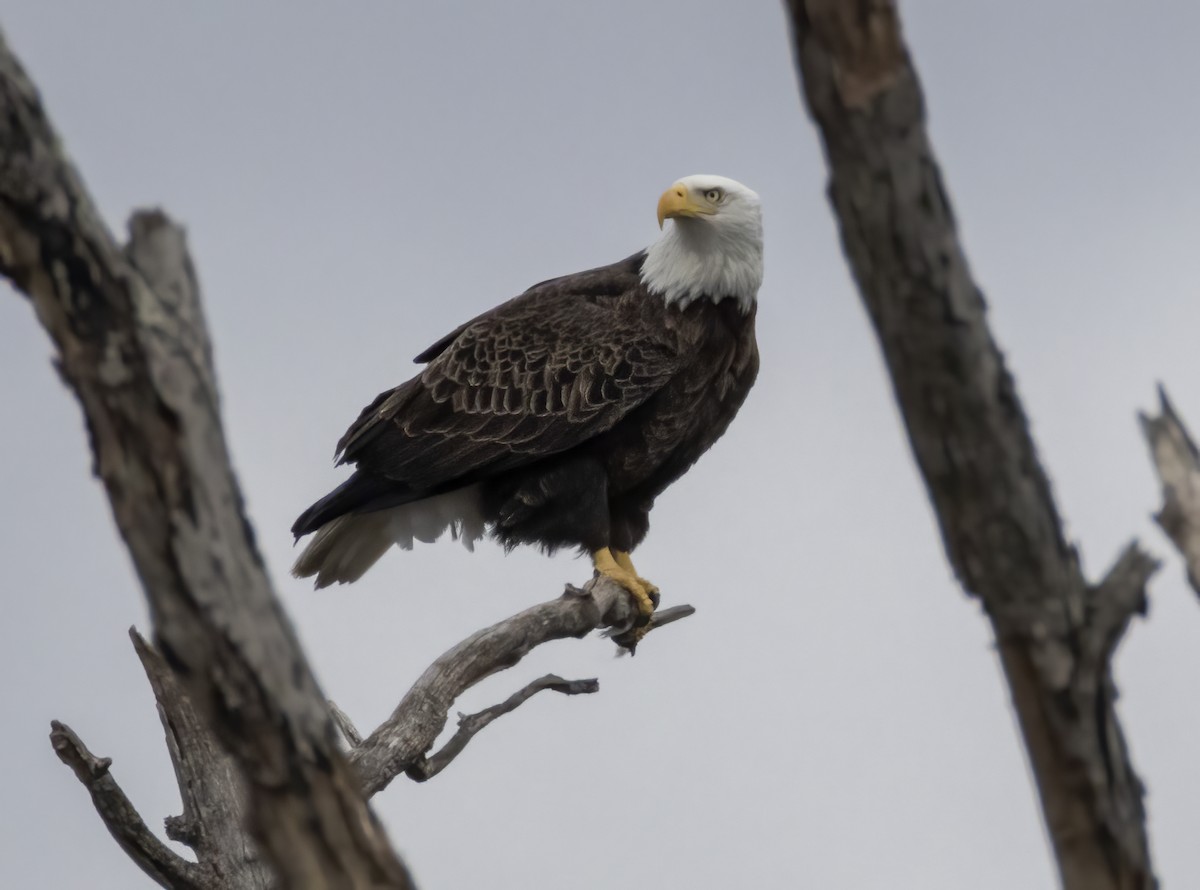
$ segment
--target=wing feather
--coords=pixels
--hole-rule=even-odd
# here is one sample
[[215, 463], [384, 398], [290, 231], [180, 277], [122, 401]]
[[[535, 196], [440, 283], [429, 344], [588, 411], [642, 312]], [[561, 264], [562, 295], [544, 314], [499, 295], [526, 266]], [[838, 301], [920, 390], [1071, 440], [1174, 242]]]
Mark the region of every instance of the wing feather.
[[342, 460], [416, 488], [433, 489], [522, 465], [577, 446], [606, 431], [665, 385], [681, 366], [679, 342], [667, 326], [647, 322], [647, 298], [637, 275], [640, 256], [617, 265], [548, 281], [472, 321], [422, 354], [432, 359], [419, 376], [380, 396], [364, 410], [339, 444]]

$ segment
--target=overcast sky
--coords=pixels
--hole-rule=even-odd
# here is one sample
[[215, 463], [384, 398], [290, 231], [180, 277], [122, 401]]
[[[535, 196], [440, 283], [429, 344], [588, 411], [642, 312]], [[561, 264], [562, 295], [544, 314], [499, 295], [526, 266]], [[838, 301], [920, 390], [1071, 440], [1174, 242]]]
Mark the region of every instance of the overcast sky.
[[[656, 238], [656, 197], [678, 176], [701, 171], [733, 176], [760, 191], [765, 205], [766, 275], [760, 298], [761, 378], [730, 434], [660, 501], [637, 565], [662, 588], [666, 604], [693, 602], [697, 616], [649, 638], [635, 659], [614, 659], [612, 644], [597, 638], [549, 645], [458, 704], [477, 711], [544, 672], [600, 677], [601, 693], [580, 699], [544, 694], [489, 729], [444, 773], [423, 786], [400, 779], [374, 803], [423, 888], [894, 888], [1008, 890], [1056, 886], [1038, 809], [984, 618], [953, 582], [823, 195], [825, 173], [816, 136], [800, 107], [783, 15], [777, 2], [622, 2], [165, 4], [157, 0], [0, 0], [0, 24], [39, 86], [57, 127], [107, 220], [120, 230], [131, 207], [161, 204], [187, 226], [213, 329], [231, 444], [260, 542], [326, 691], [366, 730], [379, 723], [432, 658], [474, 630], [587, 578], [588, 563], [482, 546], [472, 556], [448, 541], [387, 557], [358, 585], [316, 593], [288, 575], [293, 517], [345, 475], [330, 463], [334, 443], [365, 402], [413, 373], [410, 358], [467, 318], [548, 277], [617, 260]], [[972, 259], [1070, 527], [1095, 578], [1134, 534], [1165, 558], [1148, 621], [1137, 621], [1119, 654], [1120, 713], [1147, 793], [1156, 865], [1166, 887], [1200, 887], [1195, 804], [1200, 798], [1200, 613], [1168, 544], [1148, 519], [1159, 496], [1134, 419], [1161, 379], [1200, 429], [1196, 250], [1200, 226], [1198, 6], [1023, 0], [1001, 4], [913, 0], [902, 8], [931, 109], [931, 128]], [[112, 770], [153, 827], [179, 804], [152, 697], [124, 631], [147, 626], [145, 606], [91, 468], [78, 408], [51, 370], [49, 345], [26, 303], [0, 287], [0, 480], [5, 598], [0, 630], [1, 887], [151, 887], [105, 832], [85, 792], [46, 742], [50, 719], [67, 720]]]

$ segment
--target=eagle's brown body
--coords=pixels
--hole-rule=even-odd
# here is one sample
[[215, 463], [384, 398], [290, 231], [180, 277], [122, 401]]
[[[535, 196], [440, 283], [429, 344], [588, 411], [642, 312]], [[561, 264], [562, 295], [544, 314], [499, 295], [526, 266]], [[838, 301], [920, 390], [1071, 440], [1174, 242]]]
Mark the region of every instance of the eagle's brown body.
[[[681, 305], [650, 292], [640, 278], [644, 252], [619, 263], [543, 283], [459, 328], [417, 358], [429, 364], [420, 375], [375, 399], [338, 443], [343, 460], [358, 467], [353, 478], [301, 515], [292, 529], [297, 536], [316, 531], [339, 517], [387, 511], [460, 489], [476, 492], [475, 509], [491, 535], [506, 545], [536, 544], [550, 550], [563, 546], [630, 551], [644, 538], [654, 498], [679, 477], [722, 435], [747, 396], [758, 371], [754, 305], [705, 294]], [[354, 579], [331, 576], [317, 583]]]

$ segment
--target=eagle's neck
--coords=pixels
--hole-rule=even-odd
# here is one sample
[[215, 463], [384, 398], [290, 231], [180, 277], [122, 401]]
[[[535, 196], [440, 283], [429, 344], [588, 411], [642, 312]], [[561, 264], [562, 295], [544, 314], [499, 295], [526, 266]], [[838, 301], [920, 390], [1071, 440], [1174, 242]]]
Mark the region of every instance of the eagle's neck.
[[681, 309], [699, 298], [718, 302], [726, 298], [737, 300], [744, 313], [754, 305], [762, 279], [762, 228], [760, 218], [722, 220], [718, 225], [704, 219], [675, 219], [662, 237], [648, 249], [640, 272], [641, 280], [652, 293], [662, 295], [668, 304], [677, 304]]

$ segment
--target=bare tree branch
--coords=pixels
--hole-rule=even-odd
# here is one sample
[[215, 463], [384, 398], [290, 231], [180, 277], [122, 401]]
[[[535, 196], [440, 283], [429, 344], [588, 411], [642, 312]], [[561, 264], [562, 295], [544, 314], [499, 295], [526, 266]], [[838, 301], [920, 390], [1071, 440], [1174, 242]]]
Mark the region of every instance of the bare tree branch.
[[423, 782], [437, 775], [459, 755], [473, 737], [501, 716], [511, 712], [539, 692], [546, 690], [556, 691], [566, 695], [588, 694], [600, 691], [598, 680], [592, 679], [568, 681], [554, 674], [548, 674], [524, 686], [503, 702], [476, 713], [459, 715], [459, 728], [453, 737], [433, 756], [421, 758], [405, 771], [408, 776], [418, 782]]
[[[87, 422], [96, 467], [149, 602], [159, 647], [248, 781], [251, 832], [285, 886], [411, 886], [410, 879], [366, 805], [357, 781], [339, 752], [325, 701], [273, 592], [246, 517], [224, 439], [206, 334], [196, 329], [203, 319], [181, 232], [161, 214], [135, 217], [128, 252], [120, 250], [63, 152], [32, 83], [0, 37], [0, 272], [28, 297], [57, 348], [61, 375], [79, 398]], [[158, 238], [178, 246], [177, 258], [160, 269], [145, 259], [143, 245]], [[149, 245], [150, 254], [163, 257], [161, 246]]]
[[1105, 583], [1092, 587], [1084, 580], [1075, 550], [1067, 541], [1012, 378], [986, 323], [984, 299], [971, 275], [924, 122], [924, 97], [902, 37], [894, 1], [789, 0], [788, 5], [804, 98], [823, 140], [830, 173], [829, 192], [847, 258], [882, 347], [915, 456], [936, 511], [947, 555], [966, 591], [980, 598], [995, 629], [1001, 659], [1032, 764], [1063, 884], [1069, 890], [1138, 890], [1155, 887], [1142, 804], [1143, 789], [1132, 767], [1115, 712], [1109, 655], [1130, 616], [1144, 607], [1144, 584], [1155, 564], [1132, 545]]
[[1144, 616], [1148, 610], [1146, 587], [1151, 577], [1160, 567], [1160, 563], [1133, 542], [1127, 545], [1100, 583], [1089, 588], [1089, 596], [1085, 599], [1086, 613], [1084, 620], [1086, 632], [1077, 636], [1082, 646], [1078, 656], [1080, 662], [1088, 672], [1106, 671], [1118, 644], [1134, 615]]
[[[154, 692], [183, 803], [183, 815], [166, 819], [167, 837], [192, 847], [199, 863], [186, 862], [164, 847], [149, 831], [107, 773], [109, 761], [93, 758], [71, 732], [56, 722], [52, 739], [60, 756], [74, 768], [96, 796], [103, 792], [104, 806], [97, 798], [97, 808], [113, 833], [139, 865], [164, 886], [172, 888], [242, 888], [260, 890], [274, 886], [269, 872], [244, 828], [246, 794], [237, 766], [193, 707], [169, 663], [131, 627], [130, 636]], [[566, 636], [582, 636], [593, 629], [626, 630], [637, 613], [622, 589], [607, 579], [597, 579], [582, 590], [570, 586], [562, 597], [528, 610], [476, 634], [446, 653], [407, 694], [406, 702], [434, 697], [448, 710], [459, 693], [491, 673], [513, 666], [535, 645]], [[459, 715], [459, 730], [437, 754], [424, 756], [447, 721], [444, 712], [440, 722], [428, 724], [424, 748], [411, 762], [391, 764], [391, 768], [406, 774], [417, 782], [436, 776], [463, 751], [472, 738], [499, 717], [514, 710], [538, 692], [547, 689], [570, 695], [598, 692], [596, 679], [568, 681], [551, 673], [528, 684], [504, 702], [472, 715]], [[363, 742], [349, 717], [330, 701], [331, 713], [353, 748]], [[651, 630], [695, 613], [686, 605], [663, 610], [652, 617]], [[447, 672], [458, 675], [458, 687], [438, 684]], [[170, 871], [158, 859], [170, 864], [176, 860], [187, 868]], [[418, 711], [406, 708], [397, 720], [408, 720]], [[83, 752], [72, 761], [63, 753], [74, 750]]]
[[1160, 413], [1156, 416], [1141, 413], [1139, 418], [1162, 489], [1163, 506], [1154, 518], [1184, 558], [1189, 584], [1200, 595], [1200, 451], [1170, 401], [1164, 388], [1159, 387]]
[[131, 859], [154, 881], [170, 890], [206, 890], [214, 886], [212, 873], [200, 865], [185, 860], [165, 846], [150, 830], [110, 773], [111, 758], [98, 758], [90, 752], [79, 737], [67, 725], [52, 720], [51, 743], [61, 761], [71, 767], [80, 781], [89, 791], [96, 809], [109, 832]]
[[[397, 777], [420, 764], [446, 725], [452, 705], [461, 694], [485, 678], [517, 664], [534, 647], [553, 640], [584, 636], [596, 629], [627, 630], [637, 612], [626, 591], [607, 577], [598, 577], [580, 589], [568, 586], [564, 595], [524, 611], [473, 634], [440, 656], [419, 678], [386, 721], [350, 752], [350, 760], [358, 771], [367, 796], [372, 796]], [[652, 615], [650, 630], [694, 613], [692, 606], [680, 606]]]
[[328, 704], [335, 723], [351, 748], [355, 747], [361, 743], [362, 737], [351, 719], [334, 701], [330, 700]]
[[243, 780], [237, 766], [193, 706], [170, 666], [132, 627], [129, 634], [154, 693], [183, 804], [183, 815], [166, 819], [167, 837], [192, 847], [198, 860], [222, 880], [221, 886], [250, 890], [265, 890], [272, 885], [271, 875], [245, 829], [246, 794]]

